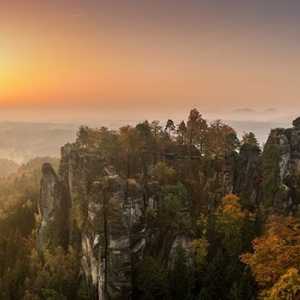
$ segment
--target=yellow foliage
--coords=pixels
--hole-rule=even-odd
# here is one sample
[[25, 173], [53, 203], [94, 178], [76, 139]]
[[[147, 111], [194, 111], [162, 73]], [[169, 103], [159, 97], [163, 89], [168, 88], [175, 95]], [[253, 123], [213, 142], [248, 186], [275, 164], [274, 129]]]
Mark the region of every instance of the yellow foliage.
[[240, 198], [237, 196], [233, 194], [228, 194], [222, 199], [222, 203], [219, 209], [219, 213], [235, 219], [242, 219], [245, 217], [245, 213], [242, 211], [239, 201], [240, 203]]
[[[273, 217], [269, 221], [267, 225], [266, 232], [262, 237], [256, 239], [252, 242], [254, 250], [254, 253], [247, 253], [241, 256], [241, 261], [248, 265], [249, 265], [262, 292], [265, 295], [268, 290], [275, 288], [276, 291], [278, 282], [282, 282], [288, 277], [283, 277], [286, 273], [286, 276], [294, 274], [292, 270], [299, 270], [300, 266], [300, 225], [299, 220], [291, 217]], [[272, 299], [290, 299], [288, 298], [269, 298]]]
[[194, 252], [196, 265], [199, 267], [201, 267], [204, 265], [208, 251], [208, 244], [207, 240], [203, 239], [194, 239], [192, 243], [192, 247]]
[[175, 169], [169, 166], [164, 162], [158, 162], [153, 168], [151, 172], [154, 178], [157, 179], [160, 183], [165, 184], [170, 183], [174, 183], [176, 179], [176, 173]]
[[300, 296], [300, 276], [298, 270], [295, 268], [291, 268], [282, 276], [281, 276], [277, 283], [272, 287], [269, 293], [269, 296], [265, 297], [265, 300], [293, 300]]

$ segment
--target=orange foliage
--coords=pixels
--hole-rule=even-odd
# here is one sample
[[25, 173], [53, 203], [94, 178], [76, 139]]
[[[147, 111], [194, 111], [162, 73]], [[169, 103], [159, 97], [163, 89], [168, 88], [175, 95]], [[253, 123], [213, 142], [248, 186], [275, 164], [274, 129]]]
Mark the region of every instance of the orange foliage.
[[300, 269], [300, 221], [292, 217], [272, 216], [267, 224], [266, 231], [263, 236], [254, 240], [253, 243], [254, 253], [247, 253], [241, 256], [241, 261], [248, 265], [249, 265], [254, 275], [257, 282], [263, 291], [270, 288], [291, 268]]
[[234, 194], [227, 194], [222, 200], [221, 207], [220, 205], [218, 213], [220, 213], [234, 219], [242, 219], [245, 217], [245, 213], [242, 210], [239, 202], [240, 200], [240, 198]]

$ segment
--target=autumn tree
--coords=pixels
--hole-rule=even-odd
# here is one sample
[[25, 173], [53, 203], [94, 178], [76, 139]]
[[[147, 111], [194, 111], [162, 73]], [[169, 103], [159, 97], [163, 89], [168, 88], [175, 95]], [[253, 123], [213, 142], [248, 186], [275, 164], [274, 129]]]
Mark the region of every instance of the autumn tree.
[[242, 246], [242, 237], [241, 235], [243, 227], [244, 221], [247, 215], [242, 209], [240, 203], [240, 198], [233, 194], [229, 194], [224, 197], [217, 211], [217, 216], [216, 220], [217, 228], [218, 232], [222, 234], [223, 243], [226, 249], [230, 255], [234, 255], [240, 251]]
[[219, 158], [223, 158], [227, 155], [238, 149], [239, 143], [236, 133], [233, 128], [224, 123], [220, 120], [216, 120], [210, 124], [208, 129], [207, 140], [207, 147], [206, 152], [207, 156]]
[[187, 126], [187, 137], [189, 146], [193, 145], [197, 145], [199, 148], [201, 153], [203, 153], [204, 152], [206, 137], [208, 126], [206, 120], [202, 118], [202, 116], [197, 109], [192, 109], [190, 112], [188, 119]]
[[207, 216], [203, 215], [198, 221], [199, 230], [202, 228], [203, 236], [208, 243], [206, 262], [204, 266], [204, 270], [199, 276], [199, 280], [201, 284], [199, 299], [251, 299], [255, 293], [253, 290], [253, 281], [249, 277], [245, 267], [239, 260], [239, 256], [247, 244], [244, 240], [248, 238], [248, 231], [252, 229], [251, 222], [252, 217], [248, 212], [243, 210], [238, 196], [230, 193], [223, 198], [215, 212]]
[[[300, 267], [300, 224], [299, 219], [291, 217], [277, 216], [271, 216], [267, 224], [264, 235], [259, 238], [256, 238], [253, 242], [253, 253], [242, 254], [241, 259], [245, 264], [249, 265], [259, 286], [261, 294], [266, 299], [295, 299], [292, 291], [299, 290], [298, 273], [297, 273]], [[282, 289], [286, 292], [290, 290], [289, 294], [284, 298], [269, 298], [279, 293], [278, 289]], [[294, 282], [295, 285], [291, 287], [290, 282]], [[288, 280], [290, 283], [286, 284]]]
[[266, 300], [293, 300], [300, 299], [300, 275], [298, 269], [294, 268], [291, 268], [287, 270], [287, 272], [283, 275], [282, 275], [278, 281], [271, 289], [268, 296], [267, 295]]

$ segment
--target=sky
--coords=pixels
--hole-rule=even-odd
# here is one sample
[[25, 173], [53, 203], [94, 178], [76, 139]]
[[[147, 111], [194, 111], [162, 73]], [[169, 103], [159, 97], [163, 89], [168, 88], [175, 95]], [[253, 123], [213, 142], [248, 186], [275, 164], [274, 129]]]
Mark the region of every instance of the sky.
[[300, 2], [293, 0], [142, 0], [12, 0], [8, 1], [0, 0], [0, 119], [18, 119], [68, 121], [89, 119], [121, 119], [160, 118], [185, 116], [190, 108], [197, 107], [203, 114], [231, 116], [263, 119], [280, 118], [287, 114], [294, 114], [300, 107]]

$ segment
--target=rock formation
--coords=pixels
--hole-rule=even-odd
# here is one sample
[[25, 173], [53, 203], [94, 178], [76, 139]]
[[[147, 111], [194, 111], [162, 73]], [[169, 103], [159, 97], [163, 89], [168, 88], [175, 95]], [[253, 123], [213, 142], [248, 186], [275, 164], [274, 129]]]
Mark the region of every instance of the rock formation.
[[258, 146], [249, 144], [244, 144], [241, 148], [237, 159], [235, 163], [234, 184], [233, 193], [239, 195], [243, 204], [249, 208], [253, 208], [258, 206], [262, 196], [261, 191], [262, 176], [261, 171], [261, 152]]
[[[131, 259], [133, 253], [141, 251], [144, 244], [138, 229], [141, 216], [141, 209], [142, 197], [139, 185], [133, 180], [126, 180], [122, 178], [115, 172], [113, 167], [106, 165], [99, 153], [76, 144], [68, 144], [62, 148], [62, 158], [58, 177], [49, 163], [43, 166], [43, 177], [41, 182], [40, 213], [42, 220], [38, 235], [41, 249], [48, 245], [47, 240], [56, 241], [58, 246], [62, 243], [56, 239], [57, 233], [47, 234], [54, 229], [69, 229], [63, 233], [68, 236], [71, 245], [82, 252], [82, 267], [90, 287], [91, 293], [98, 299], [130, 299], [132, 266]], [[58, 224], [53, 224], [61, 218], [56, 214], [66, 212], [63, 219], [68, 225], [63, 227]], [[70, 205], [64, 207], [62, 206], [70, 200]]]
[[38, 249], [41, 250], [46, 247], [59, 245], [67, 248], [69, 235], [68, 233], [69, 229], [69, 211], [70, 200], [64, 186], [49, 163], [45, 163], [42, 168], [42, 172], [43, 176], [41, 182], [40, 199], [38, 206], [39, 213], [41, 217], [41, 221], [38, 233]]
[[[112, 163], [106, 159], [100, 149], [78, 142], [62, 147], [60, 168], [57, 175], [49, 163], [44, 165], [39, 208], [41, 223], [38, 233], [38, 244], [41, 251], [52, 244], [66, 247], [70, 245], [82, 254], [82, 268], [89, 286], [92, 297], [96, 299], [132, 299], [132, 278], [135, 265], [148, 253], [158, 255], [166, 260], [166, 265], [171, 264], [177, 245], [191, 252], [192, 232], [172, 232], [164, 236], [155, 230], [151, 232], [147, 226], [146, 215], [147, 210], [157, 211], [160, 206], [161, 185], [156, 181], [151, 180], [147, 169], [130, 177], [117, 172]], [[223, 158], [213, 158], [203, 159], [195, 146], [192, 152], [184, 147], [174, 147], [159, 156], [177, 171], [189, 193], [189, 201], [178, 216], [184, 220], [191, 219], [191, 215], [198, 215], [202, 211], [213, 211], [225, 194], [234, 193], [240, 196], [243, 205], [250, 210], [263, 204], [267, 206], [269, 202], [273, 208], [291, 213], [298, 208], [300, 196], [300, 123], [299, 117], [293, 122], [294, 128], [272, 130], [262, 154], [257, 145], [244, 144], [239, 151], [230, 153]], [[150, 170], [152, 166], [146, 166]]]
[[[270, 194], [273, 199], [272, 203], [276, 209], [283, 210], [290, 212], [296, 211], [299, 206], [300, 186], [300, 118], [296, 118], [293, 122], [294, 127], [286, 129], [279, 128], [272, 130], [265, 146], [264, 155], [264, 160], [265, 164], [263, 164], [264, 179], [268, 181], [268, 176], [273, 177], [273, 185], [277, 185], [276, 186]], [[268, 189], [265, 194], [270, 193]], [[273, 167], [269, 166], [273, 163]]]

